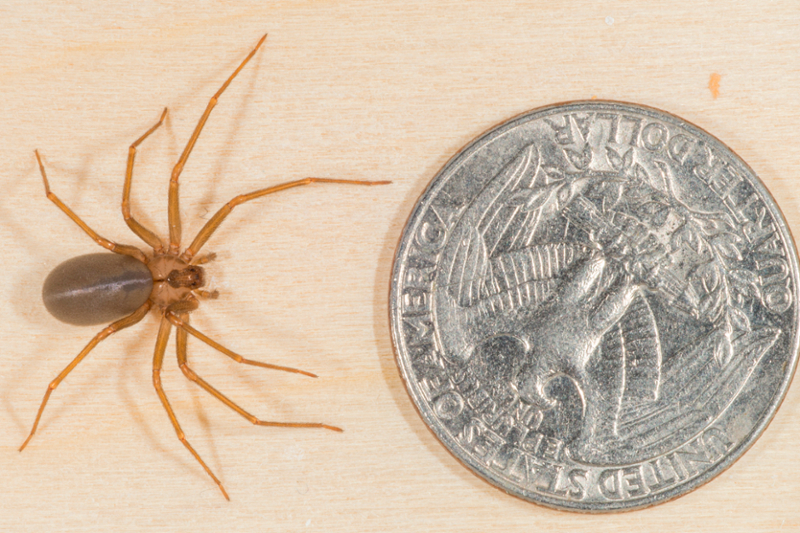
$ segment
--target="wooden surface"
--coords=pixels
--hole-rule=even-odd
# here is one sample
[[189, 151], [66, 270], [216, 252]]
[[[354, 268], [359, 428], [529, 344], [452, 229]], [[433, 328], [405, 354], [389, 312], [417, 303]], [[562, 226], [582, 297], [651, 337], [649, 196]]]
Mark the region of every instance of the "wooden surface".
[[[162, 532], [407, 531], [800, 531], [800, 393], [796, 383], [767, 432], [738, 463], [709, 484], [682, 498], [648, 510], [601, 516], [556, 512], [508, 496], [468, 472], [439, 445], [415, 412], [396, 371], [387, 320], [388, 279], [394, 250], [407, 215], [426, 184], [457, 150], [483, 131], [519, 113], [552, 102], [596, 97], [637, 102], [672, 112], [703, 127], [727, 143], [753, 167], [773, 193], [795, 234], [799, 234], [800, 9], [796, 2], [458, 2], [454, 1], [274, 2], [81, 1], [68, 3], [5, 1], [0, 8], [0, 162], [0, 241], [2, 245], [0, 406], [0, 531]], [[49, 270], [68, 257], [100, 250], [44, 197], [32, 150], [41, 149], [54, 191], [107, 238], [137, 243], [121, 219], [119, 204], [128, 145], [156, 121], [164, 105], [170, 108], [168, 123], [141, 147], [134, 180], [133, 208], [143, 222], [165, 233], [168, 175], [208, 99], [263, 33], [268, 42], [219, 102], [182, 177], [182, 210], [186, 235], [193, 234], [219, 205], [238, 194], [304, 176], [394, 180], [383, 188], [319, 186], [291, 191], [238, 208], [207, 247], [220, 255], [210, 269], [221, 297], [193, 314], [194, 325], [245, 356], [318, 372], [317, 380], [242, 367], [194, 341], [189, 352], [198, 372], [258, 416], [283, 420], [319, 420], [345, 427], [343, 434], [314, 430], [281, 430], [253, 427], [182, 377], [170, 347], [163, 382], [187, 434], [230, 492], [229, 504], [179, 443], [150, 383], [156, 316], [102, 343], [55, 392], [30, 447], [18, 454], [47, 384], [99, 329], [59, 325], [42, 307], [39, 288]]]

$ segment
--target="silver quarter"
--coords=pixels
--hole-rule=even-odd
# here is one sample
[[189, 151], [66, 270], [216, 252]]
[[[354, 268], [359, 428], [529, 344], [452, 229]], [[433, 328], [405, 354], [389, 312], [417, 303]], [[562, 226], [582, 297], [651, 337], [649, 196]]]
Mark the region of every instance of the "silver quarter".
[[391, 326], [398, 364], [410, 395], [426, 424], [453, 455], [477, 474], [511, 494], [546, 506], [581, 511], [610, 511], [646, 507], [686, 493], [713, 478], [739, 458], [763, 432], [782, 401], [796, 366], [798, 349], [798, 261], [792, 238], [777, 205], [752, 169], [718, 139], [676, 116], [644, 106], [613, 102], [583, 101], [540, 108], [487, 132], [456, 155], [432, 181], [413, 210], [396, 253], [390, 297]]

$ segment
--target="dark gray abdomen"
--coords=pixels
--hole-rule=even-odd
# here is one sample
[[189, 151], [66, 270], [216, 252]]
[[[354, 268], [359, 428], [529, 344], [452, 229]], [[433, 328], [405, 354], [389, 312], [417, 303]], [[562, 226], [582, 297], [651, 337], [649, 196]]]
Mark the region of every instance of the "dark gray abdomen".
[[108, 323], [128, 315], [146, 302], [153, 288], [153, 279], [149, 268], [142, 262], [129, 256], [111, 253], [100, 253], [79, 256], [66, 261], [55, 268], [45, 280], [42, 293], [45, 306], [53, 316], [64, 322], [76, 325], [90, 325]]

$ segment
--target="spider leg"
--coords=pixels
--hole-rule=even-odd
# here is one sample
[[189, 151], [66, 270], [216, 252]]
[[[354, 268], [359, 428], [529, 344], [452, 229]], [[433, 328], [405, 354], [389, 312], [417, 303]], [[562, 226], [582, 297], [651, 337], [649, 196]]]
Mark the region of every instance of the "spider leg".
[[[189, 367], [187, 359], [187, 333], [200, 333], [187, 325], [188, 315], [179, 316], [169, 313], [172, 317], [168, 318], [175, 323], [179, 323], [176, 338], [177, 357], [179, 366], [184, 374], [189, 380], [194, 382], [234, 411], [255, 425], [277, 427], [310, 428], [326, 429], [341, 432], [341, 428], [320, 423], [307, 423], [262, 421], [243, 409], [200, 377]], [[284, 370], [295, 370], [269, 365], [268, 367]], [[238, 362], [245, 362], [245, 359]], [[178, 319], [173, 321], [173, 317]]]
[[75, 367], [90, 353], [93, 348], [103, 340], [112, 334], [120, 330], [131, 326], [141, 321], [150, 309], [152, 304], [149, 300], [130, 315], [112, 323], [97, 334], [73, 360], [49, 385], [40, 406], [30, 433], [19, 449], [20, 452], [25, 448], [35, 434], [42, 415], [51, 394]]
[[158, 334], [154, 353], [153, 368], [153, 384], [160, 399], [177, 434], [178, 438], [218, 486], [226, 499], [230, 499], [221, 482], [214, 474], [187, 440], [162, 387], [160, 374], [167, 344], [172, 326], [171, 323], [165, 316], [161, 322]]
[[219, 292], [216, 290], [210, 291], [201, 289], [197, 289], [193, 291], [197, 296], [206, 299], [215, 299], [219, 297]]
[[237, 196], [222, 207], [215, 214], [203, 227], [199, 232], [190, 246], [182, 253], [181, 258], [187, 262], [191, 260], [218, 228], [225, 219], [237, 205], [277, 192], [296, 187], [319, 183], [357, 185], [366, 185], [366, 186], [387, 184], [391, 181], [364, 181], [309, 177], [302, 179], [288, 182], [246, 194]]
[[233, 80], [255, 54], [268, 35], [264, 35], [258, 42], [255, 47], [247, 56], [238, 67], [211, 98], [206, 108], [173, 170], [169, 184], [168, 211], [170, 242], [170, 251], [175, 253], [179, 249], [181, 238], [181, 223], [179, 209], [179, 185], [178, 181], [187, 160], [210, 114], [216, 105], [219, 98]]
[[129, 147], [127, 166], [121, 207], [124, 220], [132, 231], [144, 241], [153, 248], [156, 254], [161, 253], [163, 249], [163, 244], [160, 238], [153, 232], [141, 224], [131, 216], [129, 199], [130, 199], [133, 169], [137, 148], [140, 144], [156, 130], [163, 122], [167, 113], [167, 108], [165, 108], [162, 113], [158, 122], [147, 131]]
[[168, 320], [178, 327], [180, 331], [190, 334], [208, 345], [239, 363], [275, 370], [292, 373], [296, 373], [316, 378], [317, 375], [309, 372], [294, 368], [255, 361], [247, 359], [219, 344], [188, 324], [187, 318], [181, 319], [176, 313], [168, 312], [166, 316]]
[[193, 260], [192, 264], [197, 265], [203, 265], [215, 260], [218, 254], [211, 252], [198, 257]]
[[115, 243], [104, 238], [99, 235], [84, 222], [65, 204], [53, 193], [50, 190], [49, 184], [43, 164], [37, 149], [35, 153], [44, 184], [46, 196], [74, 222], [99, 245], [113, 252], [131, 256], [145, 263], [147, 259], [143, 252], [134, 246], [119, 244]]

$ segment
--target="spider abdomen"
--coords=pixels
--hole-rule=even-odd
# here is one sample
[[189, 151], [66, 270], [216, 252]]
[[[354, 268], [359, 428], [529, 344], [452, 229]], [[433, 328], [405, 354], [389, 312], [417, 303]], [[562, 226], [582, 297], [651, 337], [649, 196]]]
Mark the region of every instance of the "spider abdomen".
[[100, 253], [79, 256], [66, 261], [57, 266], [45, 280], [42, 293], [45, 306], [54, 317], [66, 323], [77, 325], [91, 325], [108, 323], [130, 314], [146, 302], [153, 290], [153, 277], [147, 265], [132, 257], [113, 253]]

